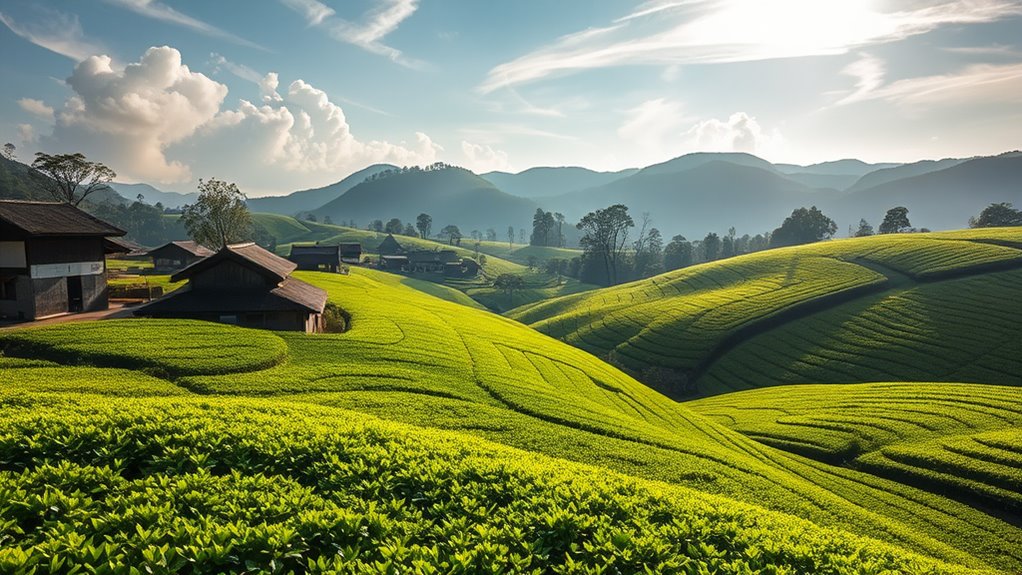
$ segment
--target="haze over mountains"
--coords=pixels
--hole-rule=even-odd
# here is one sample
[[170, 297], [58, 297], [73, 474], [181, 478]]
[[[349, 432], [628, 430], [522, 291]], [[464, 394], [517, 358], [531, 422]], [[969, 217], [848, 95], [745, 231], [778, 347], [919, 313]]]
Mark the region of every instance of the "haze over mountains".
[[[852, 158], [806, 166], [775, 164], [746, 153], [693, 153], [647, 167], [616, 172], [598, 172], [578, 167], [539, 167], [518, 173], [494, 172], [478, 175], [461, 168], [401, 171], [389, 164], [372, 165], [328, 186], [275, 197], [252, 198], [248, 201], [252, 211], [333, 219], [334, 223], [355, 221], [358, 226], [395, 217], [409, 223], [422, 211], [433, 216], [434, 231], [452, 223], [464, 232], [494, 228], [504, 239], [507, 226], [529, 229], [536, 208], [562, 213], [571, 224], [590, 211], [618, 203], [625, 204], [636, 219], [644, 212], [652, 214], [653, 224], [667, 236], [681, 233], [692, 239], [735, 227], [740, 235], [761, 233], [774, 229], [796, 208], [816, 205], [839, 224], [839, 235], [862, 218], [877, 226], [888, 208], [906, 205], [912, 225], [936, 230], [966, 227], [969, 218], [991, 203], [1007, 201], [1022, 206], [1022, 153], [1012, 152], [997, 156], [963, 159], [926, 160], [909, 164], [868, 164]], [[142, 194], [146, 202], [175, 209], [194, 200], [195, 194], [166, 193], [146, 184], [112, 184], [120, 196], [108, 194], [115, 202]], [[23, 164], [5, 161], [0, 176], [0, 196], [25, 197], [25, 184], [14, 185], [28, 174]], [[398, 172], [385, 177], [372, 177], [387, 170]]]

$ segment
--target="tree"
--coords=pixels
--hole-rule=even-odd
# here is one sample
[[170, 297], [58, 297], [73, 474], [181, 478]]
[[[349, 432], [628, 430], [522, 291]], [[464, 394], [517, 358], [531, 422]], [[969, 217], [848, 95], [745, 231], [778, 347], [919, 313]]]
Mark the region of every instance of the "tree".
[[586, 256], [590, 256], [601, 262], [605, 276], [605, 280], [610, 284], [617, 284], [618, 274], [618, 264], [627, 241], [628, 228], [634, 227], [634, 221], [628, 213], [628, 208], [621, 204], [616, 204], [609, 207], [591, 212], [582, 218], [576, 226], [583, 234], [580, 243], [584, 250]]
[[515, 231], [513, 226], [509, 224], [507, 231], [508, 235], [509, 249], [513, 249], [513, 245], [515, 236]]
[[864, 219], [860, 219], [859, 225], [857, 230], [853, 234], [854, 237], [863, 237], [870, 236], [874, 235], [874, 228]]
[[988, 227], [1013, 226], [1022, 226], [1022, 210], [1013, 209], [1011, 203], [1005, 203], [992, 203], [981, 212], [978, 218], [974, 217], [969, 219], [969, 226], [973, 228]]
[[663, 257], [665, 270], [671, 270], [678, 269], [692, 265], [693, 261], [693, 248], [691, 243], [682, 235], [676, 235], [672, 239], [664, 248], [664, 253]]
[[416, 227], [410, 222], [405, 225], [403, 232], [404, 236], [413, 237], [417, 237], [418, 233]]
[[386, 223], [384, 227], [384, 231], [389, 234], [401, 235], [404, 230], [404, 226], [399, 218], [392, 218]]
[[497, 242], [497, 234], [496, 230], [492, 228], [488, 228], [486, 231], [486, 240], [492, 242]]
[[383, 220], [377, 219], [371, 222], [370, 226], [370, 230], [380, 233], [384, 231], [385, 226]]
[[323, 223], [329, 225], [333, 225], [333, 223], [332, 219], [329, 215], [325, 215], [327, 216], [324, 216]]
[[82, 153], [54, 155], [38, 152], [30, 168], [48, 177], [37, 180], [40, 186], [57, 201], [77, 206], [87, 197], [97, 191], [107, 188], [107, 184], [116, 178], [116, 172], [101, 163], [88, 161]]
[[4, 145], [0, 151], [0, 155], [2, 155], [5, 159], [13, 161], [15, 158], [16, 146], [9, 142]]
[[313, 213], [308, 213], [306, 216], [306, 221], [313, 222], [313, 223], [317, 222], [317, 216]]
[[837, 230], [837, 225], [833, 220], [823, 214], [815, 205], [810, 208], [799, 208], [793, 211], [791, 216], [785, 219], [781, 226], [772, 233], [769, 242], [770, 246], [774, 247], [805, 244], [831, 238]]
[[720, 257], [721, 240], [716, 233], [711, 232], [706, 235], [702, 243], [705, 261], [714, 261]]
[[545, 212], [541, 208], [537, 208], [533, 221], [533, 230], [530, 239], [530, 245], [543, 246], [552, 246], [558, 243], [555, 237], [555, 220], [554, 215], [550, 212]]
[[199, 196], [194, 204], [185, 206], [181, 217], [190, 236], [198, 243], [213, 248], [219, 248], [248, 239], [252, 232], [252, 222], [245, 196], [235, 184], [212, 178], [204, 181], [200, 178], [198, 188]]
[[558, 212], [553, 214], [558, 226], [557, 231], [557, 247], [564, 247], [564, 236], [562, 230], [565, 217], [562, 213]]
[[431, 234], [432, 217], [428, 214], [424, 213], [420, 213], [417, 217], [416, 222], [416, 227], [419, 232], [421, 238], [424, 239], [428, 238]]
[[494, 286], [495, 288], [503, 290], [509, 297], [508, 304], [509, 308], [513, 307], [513, 294], [515, 290], [523, 289], [525, 285], [523, 278], [519, 275], [508, 273], [502, 273], [495, 279]]
[[447, 239], [450, 245], [454, 245], [456, 242], [460, 242], [462, 235], [458, 227], [458, 226], [452, 224], [444, 227], [438, 235], [442, 239]]
[[879, 227], [879, 233], [883, 234], [898, 233], [909, 230], [911, 226], [908, 216], [908, 208], [901, 206], [887, 210], [883, 221]]

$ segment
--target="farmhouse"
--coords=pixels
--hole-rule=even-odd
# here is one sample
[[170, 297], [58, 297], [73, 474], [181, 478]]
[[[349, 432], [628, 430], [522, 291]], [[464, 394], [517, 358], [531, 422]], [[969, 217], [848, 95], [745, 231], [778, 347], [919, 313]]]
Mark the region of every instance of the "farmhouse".
[[194, 241], [173, 241], [149, 251], [149, 255], [152, 259], [155, 272], [173, 272], [184, 268], [206, 257], [213, 255], [212, 251]]
[[348, 264], [359, 264], [361, 261], [362, 251], [362, 247], [361, 243], [355, 242], [350, 243], [343, 243], [339, 244], [341, 261]]
[[298, 270], [322, 271], [337, 272], [341, 264], [340, 246], [316, 245], [292, 245], [288, 259], [296, 265]]
[[328, 297], [324, 290], [290, 277], [297, 265], [252, 243], [245, 243], [228, 246], [174, 274], [171, 281], [189, 280], [187, 285], [137, 310], [135, 315], [149, 317], [197, 319], [250, 327], [288, 331], [320, 332], [323, 328], [322, 314]]
[[380, 256], [395, 255], [403, 254], [405, 251], [404, 247], [394, 238], [393, 234], [388, 234], [386, 238], [379, 244], [377, 251]]
[[61, 203], [0, 200], [0, 317], [24, 320], [33, 320], [48, 316], [71, 312], [96, 311], [108, 308], [108, 290], [104, 255], [109, 251], [120, 251], [124, 249], [108, 243], [107, 238], [123, 236], [125, 232], [68, 204]]

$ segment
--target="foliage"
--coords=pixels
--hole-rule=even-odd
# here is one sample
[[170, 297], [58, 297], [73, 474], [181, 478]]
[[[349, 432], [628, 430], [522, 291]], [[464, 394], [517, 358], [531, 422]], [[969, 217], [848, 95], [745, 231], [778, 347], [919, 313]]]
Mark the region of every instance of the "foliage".
[[116, 172], [99, 162], [91, 162], [81, 153], [52, 155], [41, 152], [37, 152], [31, 166], [34, 171], [47, 177], [36, 181], [54, 200], [77, 206], [89, 196], [98, 191], [107, 188], [107, 184], [116, 178]]
[[781, 226], [772, 232], [770, 242], [771, 247], [798, 245], [815, 242], [831, 238], [837, 230], [837, 225], [833, 220], [823, 214], [815, 205], [810, 208], [798, 208], [783, 222]]
[[126, 231], [128, 239], [144, 246], [156, 246], [164, 243], [170, 227], [167, 221], [163, 216], [162, 210], [139, 201], [127, 205], [104, 202], [90, 206], [89, 213]]
[[516, 274], [502, 274], [494, 280], [494, 287], [503, 291], [507, 294], [509, 302], [513, 301], [514, 291], [524, 289], [525, 283], [522, 277]]
[[333, 302], [328, 302], [323, 310], [322, 317], [324, 325], [324, 332], [329, 333], [343, 333], [349, 328], [351, 319], [348, 313]]
[[1011, 203], [992, 203], [981, 212], [978, 218], [970, 218], [969, 225], [972, 228], [998, 227], [1007, 226], [1022, 226], [1022, 210], [1018, 210], [1013, 208]]
[[3, 145], [2, 149], [0, 149], [0, 155], [5, 159], [12, 161], [16, 161], [16, 146], [12, 143], [8, 142]]
[[421, 213], [417, 216], [416, 227], [419, 232], [421, 238], [425, 239], [431, 235], [432, 218], [429, 214]]
[[199, 196], [194, 204], [185, 206], [181, 218], [192, 239], [203, 245], [216, 249], [248, 239], [252, 232], [252, 220], [245, 201], [245, 197], [235, 184], [213, 178], [208, 180], [200, 179], [198, 187]]
[[691, 243], [687, 241], [685, 237], [681, 235], [676, 235], [672, 239], [664, 248], [663, 257], [665, 270], [669, 271], [687, 267], [693, 264], [693, 248]]
[[546, 212], [538, 207], [533, 218], [533, 228], [530, 237], [530, 245], [537, 246], [550, 246], [557, 247], [563, 245], [563, 236], [561, 232], [561, 226], [563, 223], [563, 214], [558, 222], [558, 220], [553, 212]]
[[884, 219], [879, 227], [879, 234], [886, 234], [905, 232], [911, 228], [911, 224], [908, 218], [908, 208], [901, 206], [887, 210]]
[[867, 220], [861, 218], [858, 227], [854, 232], [853, 237], [863, 237], [870, 236], [874, 235], [874, 230]]
[[628, 213], [628, 208], [620, 203], [606, 208], [597, 210], [589, 213], [580, 220], [576, 227], [583, 233], [580, 243], [587, 256], [602, 263], [604, 275], [603, 284], [610, 285], [618, 283], [618, 267], [628, 236], [628, 228], [634, 227], [634, 221]]
[[463, 237], [458, 227], [458, 226], [452, 224], [446, 226], [439, 232], [438, 237], [441, 239], [446, 239], [450, 245], [460, 244], [461, 238]]

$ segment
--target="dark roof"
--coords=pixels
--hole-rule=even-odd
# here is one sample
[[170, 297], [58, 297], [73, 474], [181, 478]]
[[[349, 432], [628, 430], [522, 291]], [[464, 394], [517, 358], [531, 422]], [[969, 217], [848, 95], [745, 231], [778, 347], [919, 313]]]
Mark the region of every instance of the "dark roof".
[[339, 253], [340, 247], [336, 245], [331, 246], [327, 245], [291, 245], [290, 256], [291, 257], [298, 255], [319, 255], [332, 256], [336, 257]]
[[136, 255], [146, 253], [145, 248], [134, 242], [121, 238], [108, 237], [104, 239], [104, 249], [106, 254], [127, 254]]
[[123, 236], [126, 232], [67, 203], [11, 200], [0, 200], [0, 222], [5, 222], [31, 236]]
[[251, 269], [279, 283], [285, 280], [296, 268], [296, 264], [269, 251], [253, 243], [227, 245], [214, 254], [179, 271], [171, 277], [171, 281], [181, 281], [203, 272], [224, 261], [233, 261]]
[[340, 243], [338, 247], [339, 247], [342, 254], [347, 254], [356, 253], [361, 254], [362, 250], [362, 244], [357, 242], [355, 243]]
[[191, 255], [195, 257], [208, 257], [216, 253], [211, 250], [194, 241], [187, 240], [185, 241], [172, 241], [148, 252], [151, 254], [165, 250], [177, 248], [183, 250]]
[[379, 244], [377, 251], [382, 254], [387, 253], [391, 254], [400, 252], [404, 250], [400, 243], [394, 238], [393, 234], [388, 234], [386, 238]]
[[295, 278], [286, 278], [280, 285], [270, 290], [264, 291], [250, 289], [213, 291], [208, 290], [194, 291], [190, 285], [177, 290], [136, 310], [134, 315], [143, 316], [172, 316], [176, 314], [191, 314], [290, 311], [302, 311], [321, 314], [327, 301], [327, 292]]

